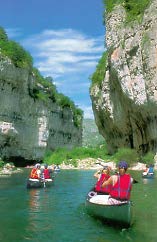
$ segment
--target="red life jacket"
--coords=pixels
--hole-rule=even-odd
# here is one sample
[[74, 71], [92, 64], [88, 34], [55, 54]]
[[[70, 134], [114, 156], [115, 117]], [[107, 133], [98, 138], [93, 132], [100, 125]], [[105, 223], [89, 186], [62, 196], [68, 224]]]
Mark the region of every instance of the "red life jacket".
[[37, 172], [37, 168], [33, 168], [30, 175], [30, 178], [34, 179], [38, 179], [39, 178]]
[[132, 188], [131, 177], [129, 174], [126, 174], [122, 175], [118, 175], [118, 179], [115, 185], [113, 186], [112, 187], [110, 192], [110, 196], [117, 199], [122, 200], [129, 200], [130, 198], [130, 193]]
[[106, 186], [103, 188], [101, 187], [103, 182], [109, 179], [110, 175], [106, 174], [101, 174], [101, 175], [95, 186], [95, 191], [99, 192], [103, 192], [104, 193], [109, 194], [111, 187], [111, 185]]
[[43, 171], [43, 175], [44, 179], [49, 179], [50, 178], [50, 174], [48, 169], [44, 169]]

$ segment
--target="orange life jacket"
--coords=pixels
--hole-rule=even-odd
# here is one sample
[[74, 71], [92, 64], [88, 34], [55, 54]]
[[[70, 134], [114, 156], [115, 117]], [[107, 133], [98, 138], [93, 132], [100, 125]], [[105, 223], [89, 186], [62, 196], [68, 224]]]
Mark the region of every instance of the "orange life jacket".
[[110, 192], [110, 196], [117, 199], [122, 200], [129, 200], [130, 198], [130, 193], [132, 188], [131, 177], [129, 174], [126, 174], [122, 175], [118, 175], [118, 179], [115, 185], [113, 186], [112, 187]]
[[103, 182], [109, 179], [110, 175], [106, 174], [101, 174], [100, 178], [97, 182], [95, 186], [95, 191], [99, 192], [103, 192], [104, 193], [109, 194], [109, 193], [111, 189], [111, 185], [106, 186], [103, 188], [101, 187]]
[[30, 178], [34, 179], [38, 179], [39, 178], [37, 172], [37, 168], [33, 168], [30, 175]]

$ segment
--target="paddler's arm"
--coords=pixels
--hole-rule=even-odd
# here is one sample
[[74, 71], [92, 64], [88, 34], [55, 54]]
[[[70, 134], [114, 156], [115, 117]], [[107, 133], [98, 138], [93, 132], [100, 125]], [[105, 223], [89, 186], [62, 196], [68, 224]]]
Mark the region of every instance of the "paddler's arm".
[[112, 185], [113, 184], [113, 180], [112, 175], [108, 180], [102, 183], [101, 187], [104, 188], [105, 186]]

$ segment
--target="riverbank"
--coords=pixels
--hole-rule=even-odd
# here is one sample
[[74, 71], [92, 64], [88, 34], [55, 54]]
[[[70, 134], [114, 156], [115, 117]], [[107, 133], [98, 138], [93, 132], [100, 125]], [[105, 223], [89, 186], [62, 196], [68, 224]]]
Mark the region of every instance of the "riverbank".
[[[97, 158], [98, 159], [91, 158], [88, 158], [80, 160], [78, 158], [77, 163], [77, 167], [71, 164], [68, 164], [68, 165], [63, 162], [60, 166], [61, 169], [80, 169], [87, 170], [91, 169], [95, 170], [102, 169], [103, 166], [110, 166], [112, 170], [115, 170], [116, 168], [116, 163], [113, 161], [104, 161], [103, 159]], [[146, 164], [138, 162], [133, 166], [128, 168], [131, 170], [144, 170], [146, 165]]]

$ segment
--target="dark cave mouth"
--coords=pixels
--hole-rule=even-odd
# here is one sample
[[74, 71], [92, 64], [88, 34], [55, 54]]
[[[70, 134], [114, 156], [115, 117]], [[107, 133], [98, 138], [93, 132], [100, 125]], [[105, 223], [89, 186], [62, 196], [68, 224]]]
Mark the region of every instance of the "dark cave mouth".
[[10, 162], [14, 164], [16, 168], [17, 167], [23, 167], [35, 165], [37, 163], [41, 163], [41, 160], [37, 160], [36, 158], [36, 160], [32, 160], [26, 159], [22, 157], [18, 156], [10, 156], [12, 157], [2, 159], [6, 162]]

